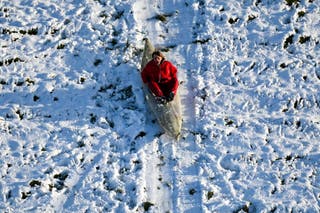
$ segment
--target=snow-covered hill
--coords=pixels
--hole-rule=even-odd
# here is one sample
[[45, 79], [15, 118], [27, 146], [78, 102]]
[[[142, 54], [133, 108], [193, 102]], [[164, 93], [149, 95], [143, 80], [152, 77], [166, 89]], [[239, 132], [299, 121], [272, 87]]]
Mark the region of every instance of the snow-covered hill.
[[[229, 0], [165, 0], [64, 0], [0, 0], [0, 163], [1, 167], [0, 192], [0, 212], [210, 212], [320, 212], [320, 95], [320, 2], [316, 0]], [[184, 120], [181, 139], [177, 142], [165, 136], [145, 103], [139, 71], [145, 36], [178, 67]]]

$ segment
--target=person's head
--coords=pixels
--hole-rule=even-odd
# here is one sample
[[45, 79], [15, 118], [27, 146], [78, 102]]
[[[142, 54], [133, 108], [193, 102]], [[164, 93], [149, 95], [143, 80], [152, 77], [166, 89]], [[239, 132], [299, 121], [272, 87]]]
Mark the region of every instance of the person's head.
[[154, 51], [152, 54], [152, 57], [154, 61], [158, 64], [160, 64], [165, 57], [161, 52], [157, 50], [158, 51]]

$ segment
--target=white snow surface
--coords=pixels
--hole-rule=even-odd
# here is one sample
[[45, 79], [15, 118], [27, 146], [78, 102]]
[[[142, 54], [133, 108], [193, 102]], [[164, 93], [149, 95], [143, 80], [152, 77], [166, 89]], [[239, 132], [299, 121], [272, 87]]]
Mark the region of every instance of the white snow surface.
[[[1, 168], [0, 191], [0, 212], [172, 212], [176, 213], [219, 212], [320, 212], [320, 206], [320, 38], [320, 2], [316, 0], [214, 0], [10, 0], [0, 0], [0, 162]], [[171, 139], [164, 134], [145, 102], [140, 75], [140, 66], [145, 37], [149, 38], [154, 45], [164, 51], [166, 58], [178, 67], [184, 121], [182, 135], [178, 141]]]

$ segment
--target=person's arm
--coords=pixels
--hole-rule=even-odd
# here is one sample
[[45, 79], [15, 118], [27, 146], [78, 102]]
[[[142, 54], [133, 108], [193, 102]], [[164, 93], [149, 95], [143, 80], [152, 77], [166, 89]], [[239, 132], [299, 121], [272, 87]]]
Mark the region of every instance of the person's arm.
[[150, 73], [152, 68], [153, 67], [151, 67], [147, 65], [143, 70], [141, 73], [141, 76], [144, 83], [147, 84], [148, 87], [155, 96], [162, 97], [164, 95], [157, 82], [156, 83], [148, 73]]
[[146, 66], [141, 73], [141, 77], [143, 81], [143, 83], [147, 83], [148, 81], [147, 73]]
[[149, 83], [148, 81], [148, 86], [149, 88], [155, 96], [161, 97], [165, 96], [164, 95], [158, 84], [159, 83], [153, 82], [155, 81], [150, 81]]

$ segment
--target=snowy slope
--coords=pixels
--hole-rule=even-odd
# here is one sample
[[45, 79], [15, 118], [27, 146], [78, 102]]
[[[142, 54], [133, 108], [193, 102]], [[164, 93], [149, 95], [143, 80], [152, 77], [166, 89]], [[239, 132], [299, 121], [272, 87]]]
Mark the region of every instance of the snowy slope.
[[[319, 117], [320, 107], [319, 86], [320, 78], [320, 3], [316, 0], [243, 0], [239, 1], [147, 0], [73, 0], [61, 1], [29, 0], [0, 0], [0, 163], [1, 167], [0, 192], [0, 212], [320, 212], [320, 121]], [[145, 103], [139, 71], [145, 37], [149, 38], [178, 67], [184, 120], [183, 133], [179, 142], [165, 136]]]

